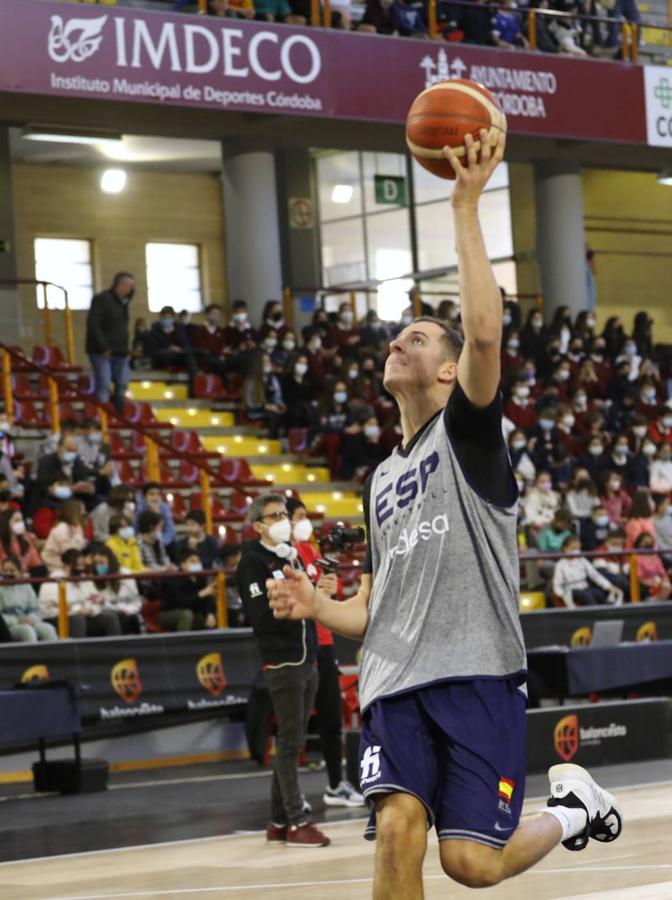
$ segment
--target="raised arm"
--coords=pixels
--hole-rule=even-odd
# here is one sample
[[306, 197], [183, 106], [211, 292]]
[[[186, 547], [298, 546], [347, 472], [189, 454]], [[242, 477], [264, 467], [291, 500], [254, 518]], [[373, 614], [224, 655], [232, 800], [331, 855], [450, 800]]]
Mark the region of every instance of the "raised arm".
[[465, 341], [458, 365], [458, 380], [468, 398], [477, 406], [488, 406], [494, 398], [500, 383], [500, 353], [502, 330], [502, 299], [486, 250], [478, 214], [479, 199], [494, 169], [504, 156], [505, 135], [501, 133], [497, 145], [492, 151], [486, 130], [482, 130], [480, 136], [481, 153], [479, 161], [473, 137], [468, 134], [465, 140], [468, 167], [463, 166], [452, 148], [446, 147], [442, 150], [456, 171], [456, 182], [451, 200], [455, 227], [458, 262], [461, 316]]
[[266, 584], [270, 605], [276, 618], [283, 619], [314, 619], [340, 634], [355, 639], [363, 639], [368, 623], [368, 604], [371, 587], [371, 575], [362, 573], [360, 588], [356, 595], [345, 601], [335, 601], [326, 596], [312, 583], [304, 572], [299, 572], [287, 565], [284, 569], [285, 579], [269, 579]]

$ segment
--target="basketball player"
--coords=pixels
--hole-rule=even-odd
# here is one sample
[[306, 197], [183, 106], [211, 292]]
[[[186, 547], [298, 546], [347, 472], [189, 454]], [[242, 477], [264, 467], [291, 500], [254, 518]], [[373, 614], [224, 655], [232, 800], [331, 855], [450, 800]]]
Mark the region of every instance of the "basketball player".
[[485, 132], [481, 132], [481, 159], [470, 136], [465, 141], [466, 167], [448, 147], [443, 151], [457, 173], [452, 202], [459, 266], [461, 313], [464, 341], [445, 322], [422, 316], [403, 329], [391, 343], [383, 382], [399, 404], [403, 442], [375, 471], [364, 497], [370, 545], [359, 594], [342, 604], [329, 600], [303, 575], [286, 570], [286, 579], [267, 583], [275, 617], [312, 618], [345, 635], [364, 639], [360, 683], [363, 724], [360, 753], [362, 792], [373, 808], [365, 837], [377, 838], [374, 890], [375, 900], [416, 900], [423, 896], [422, 871], [429, 826], [437, 828], [442, 868], [452, 879], [471, 887], [492, 886], [531, 867], [561, 841], [570, 849], [583, 849], [590, 837], [607, 842], [621, 834], [621, 817], [613, 799], [578, 765], [561, 765], [550, 768], [551, 798], [543, 812], [519, 821], [524, 792], [525, 696], [525, 653], [517, 606], [516, 487], [501, 429], [500, 364], [502, 301], [485, 248], [478, 217], [478, 199], [504, 152], [504, 138], [491, 153]]

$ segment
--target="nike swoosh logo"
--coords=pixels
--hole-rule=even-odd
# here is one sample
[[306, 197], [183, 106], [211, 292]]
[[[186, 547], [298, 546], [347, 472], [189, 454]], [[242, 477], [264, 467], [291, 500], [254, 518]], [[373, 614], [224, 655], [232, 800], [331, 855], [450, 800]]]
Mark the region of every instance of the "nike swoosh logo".
[[500, 826], [500, 824], [496, 822], [494, 827], [496, 831], [503, 832], [514, 830], [514, 826], [508, 827], [504, 827]]

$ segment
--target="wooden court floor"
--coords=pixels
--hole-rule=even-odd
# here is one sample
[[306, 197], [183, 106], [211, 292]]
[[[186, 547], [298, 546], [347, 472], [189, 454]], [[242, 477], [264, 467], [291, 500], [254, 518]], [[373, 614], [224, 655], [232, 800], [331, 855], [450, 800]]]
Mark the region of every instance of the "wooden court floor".
[[[323, 826], [332, 839], [331, 847], [312, 851], [267, 846], [260, 832], [157, 845], [0, 864], [0, 900], [106, 900], [114, 898], [240, 898], [246, 900], [362, 900], [371, 896], [373, 846], [361, 838], [363, 820]], [[533, 870], [495, 888], [473, 892], [450, 881], [441, 873], [435, 841], [432, 837], [425, 866], [425, 895], [427, 899], [477, 897], [507, 900], [672, 900], [672, 782], [617, 791], [623, 808], [625, 825], [621, 838], [610, 846], [592, 842], [586, 850], [575, 854], [558, 847]], [[525, 812], [532, 812], [544, 805], [542, 801], [526, 803]]]

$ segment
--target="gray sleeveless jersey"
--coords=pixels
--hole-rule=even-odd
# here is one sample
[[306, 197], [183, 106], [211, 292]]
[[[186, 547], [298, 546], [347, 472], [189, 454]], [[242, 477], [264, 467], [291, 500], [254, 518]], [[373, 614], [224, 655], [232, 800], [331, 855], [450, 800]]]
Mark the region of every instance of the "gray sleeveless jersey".
[[525, 650], [518, 612], [518, 564], [515, 506], [504, 509], [482, 499], [466, 480], [449, 439], [443, 412], [428, 426], [406, 456], [397, 450], [375, 470], [371, 485], [369, 520], [373, 579], [368, 627], [365, 635], [360, 678], [360, 699], [362, 710], [378, 698], [446, 679], [515, 675], [525, 670]]

